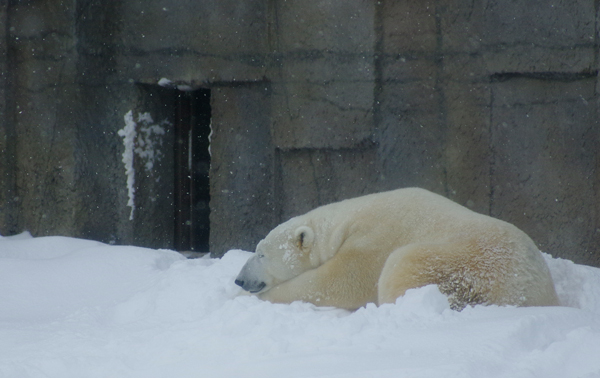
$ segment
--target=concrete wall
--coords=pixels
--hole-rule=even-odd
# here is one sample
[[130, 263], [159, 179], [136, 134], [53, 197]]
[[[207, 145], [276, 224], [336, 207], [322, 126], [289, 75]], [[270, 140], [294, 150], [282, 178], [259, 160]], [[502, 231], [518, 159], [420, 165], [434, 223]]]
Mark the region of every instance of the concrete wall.
[[589, 0], [532, 3], [524, 1], [476, 3], [462, 0], [386, 1], [197, 1], [123, 0], [111, 2], [41, 0], [1, 4], [0, 57], [0, 172], [2, 179], [0, 234], [10, 234], [26, 229], [37, 235], [61, 234], [156, 247], [173, 248], [173, 134], [169, 126], [161, 138], [163, 157], [152, 172], [145, 172], [139, 156], [136, 162], [136, 216], [131, 221], [125, 174], [121, 156], [125, 147], [117, 132], [125, 126], [123, 117], [130, 109], [136, 117], [148, 111], [155, 122], [169, 121], [174, 88], [158, 87], [160, 78], [169, 78], [175, 87], [210, 88], [212, 113], [211, 220], [211, 251], [217, 256], [232, 248], [253, 249], [256, 242], [281, 221], [322, 204], [362, 194], [408, 186], [421, 186], [444, 195], [472, 209], [513, 223], [528, 233], [545, 252], [600, 267], [598, 204], [598, 39], [596, 2]]
[[9, 155], [13, 155], [15, 153], [9, 150], [8, 143], [9, 138], [13, 137], [8, 128], [11, 123], [8, 119], [9, 115], [7, 108], [12, 107], [7, 101], [7, 97], [9, 77], [8, 68], [9, 67], [8, 58], [7, 34], [9, 30], [7, 15], [7, 3], [3, 1], [0, 5], [0, 24], [5, 26], [0, 29], [0, 61], [0, 222], [4, 227], [3, 232], [10, 232], [6, 226], [13, 223], [10, 215], [13, 211], [9, 207], [9, 198], [12, 196], [13, 186], [11, 174], [9, 173], [10, 169]]

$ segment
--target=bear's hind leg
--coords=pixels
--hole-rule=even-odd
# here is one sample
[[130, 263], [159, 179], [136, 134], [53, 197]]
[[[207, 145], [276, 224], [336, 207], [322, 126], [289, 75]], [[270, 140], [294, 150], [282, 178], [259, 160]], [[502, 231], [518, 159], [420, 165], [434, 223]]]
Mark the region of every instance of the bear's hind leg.
[[486, 303], [489, 292], [489, 287], [481, 287], [480, 283], [473, 279], [467, 269], [469, 257], [468, 247], [459, 243], [419, 243], [405, 246], [393, 252], [386, 261], [378, 282], [378, 304], [393, 303], [409, 289], [417, 288], [432, 284], [437, 284], [441, 292], [448, 296], [451, 307], [455, 309], [462, 309], [468, 304]]
[[391, 303], [395, 303], [397, 298], [404, 295], [407, 290], [424, 286], [431, 284], [431, 280], [423, 271], [418, 256], [422, 247], [418, 245], [407, 245], [393, 252], [388, 258], [385, 263], [378, 282], [378, 304]]

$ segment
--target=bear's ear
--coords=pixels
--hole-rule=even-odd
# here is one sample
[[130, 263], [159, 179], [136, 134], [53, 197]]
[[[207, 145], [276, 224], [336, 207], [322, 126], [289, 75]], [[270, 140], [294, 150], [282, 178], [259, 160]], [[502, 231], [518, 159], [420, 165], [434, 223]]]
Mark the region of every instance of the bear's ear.
[[314, 240], [314, 231], [310, 227], [306, 226], [301, 226], [296, 229], [295, 234], [296, 242], [299, 249], [303, 250], [307, 250], [311, 248]]

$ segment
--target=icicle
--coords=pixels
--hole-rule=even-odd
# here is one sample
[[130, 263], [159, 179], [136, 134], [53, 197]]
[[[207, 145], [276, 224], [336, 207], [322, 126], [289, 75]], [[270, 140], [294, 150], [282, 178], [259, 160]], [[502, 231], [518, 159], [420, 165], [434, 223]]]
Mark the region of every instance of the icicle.
[[135, 180], [134, 157], [134, 147], [136, 136], [136, 124], [133, 118], [133, 112], [131, 110], [125, 114], [124, 118], [125, 124], [124, 128], [118, 131], [119, 136], [123, 137], [123, 142], [125, 149], [122, 155], [122, 161], [125, 166], [125, 172], [127, 179], [127, 186], [129, 199], [127, 205], [131, 207], [131, 210], [129, 219], [133, 221], [135, 206]]

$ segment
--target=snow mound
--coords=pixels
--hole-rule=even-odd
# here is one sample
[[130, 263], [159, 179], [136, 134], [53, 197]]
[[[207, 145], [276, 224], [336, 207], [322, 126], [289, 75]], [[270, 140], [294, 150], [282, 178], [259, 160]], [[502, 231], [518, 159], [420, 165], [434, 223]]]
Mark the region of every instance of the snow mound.
[[297, 302], [287, 305], [268, 303], [242, 293], [233, 280], [251, 253], [233, 249], [221, 259], [204, 258], [189, 260], [172, 251], [108, 245], [87, 240], [59, 237], [32, 238], [22, 234], [18, 237], [0, 238], [0, 377], [288, 377], [600, 377], [600, 270], [546, 256], [564, 307], [524, 308], [489, 306], [468, 307], [460, 312], [452, 311], [445, 296], [433, 285], [410, 291], [395, 303], [381, 306], [369, 305], [354, 312]]

